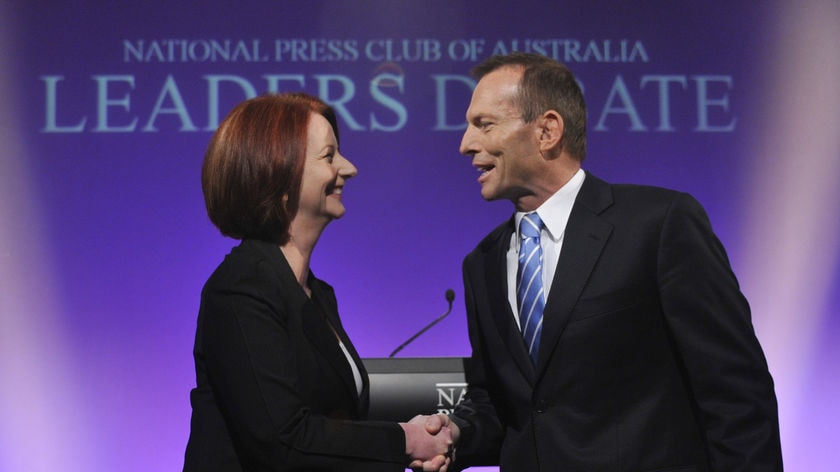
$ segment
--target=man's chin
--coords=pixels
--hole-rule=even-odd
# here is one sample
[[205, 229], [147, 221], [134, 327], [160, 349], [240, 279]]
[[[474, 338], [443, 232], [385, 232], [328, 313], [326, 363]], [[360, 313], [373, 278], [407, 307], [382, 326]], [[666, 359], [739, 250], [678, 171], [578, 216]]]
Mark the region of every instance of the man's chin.
[[498, 200], [502, 197], [497, 193], [492, 190], [483, 188], [482, 186], [481, 194], [482, 198], [486, 201], [493, 201]]

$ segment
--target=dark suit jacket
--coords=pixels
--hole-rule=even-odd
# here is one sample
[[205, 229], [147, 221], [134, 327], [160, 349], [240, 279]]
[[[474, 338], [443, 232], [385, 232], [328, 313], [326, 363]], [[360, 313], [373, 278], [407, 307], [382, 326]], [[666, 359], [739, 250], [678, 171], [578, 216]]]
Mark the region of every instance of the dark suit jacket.
[[[339, 319], [334, 292], [330, 286], [312, 276], [309, 281], [313, 299], [306, 296], [277, 245], [246, 239], [231, 252], [208, 280], [202, 292], [194, 350], [197, 384], [191, 393], [192, 415], [190, 436], [185, 455], [184, 471], [405, 471], [405, 435], [397, 423], [363, 421], [368, 410], [369, 388], [367, 374]], [[330, 327], [331, 323], [361, 370], [364, 384], [361, 396], [357, 393], [351, 369]]]
[[749, 307], [740, 290], [725, 253], [699, 203], [686, 194], [652, 187], [608, 184], [588, 174], [571, 211], [556, 272], [546, 304], [538, 364], [531, 364], [507, 300], [506, 254], [514, 227], [513, 219], [496, 228], [466, 257], [463, 266], [469, 334], [473, 352], [467, 375], [470, 390], [453, 418], [463, 429], [456, 462], [460, 467], [474, 463], [500, 463], [503, 472], [679, 471], [782, 471], [777, 409], [773, 383], [751, 323]]

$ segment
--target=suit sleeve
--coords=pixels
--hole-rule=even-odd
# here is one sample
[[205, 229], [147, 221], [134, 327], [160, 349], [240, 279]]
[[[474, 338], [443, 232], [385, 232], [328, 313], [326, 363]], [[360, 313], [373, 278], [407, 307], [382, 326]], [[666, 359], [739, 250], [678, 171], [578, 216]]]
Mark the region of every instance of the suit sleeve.
[[296, 371], [295, 355], [289, 324], [289, 313], [277, 312], [283, 308], [267, 302], [265, 295], [270, 288], [259, 286], [261, 278], [258, 274], [249, 280], [235, 284], [232, 288], [211, 290], [203, 295], [202, 308], [203, 351], [208, 374], [216, 400], [224, 416], [241, 461], [246, 467], [261, 470], [292, 470], [307, 469], [330, 470], [403, 471], [406, 463], [404, 434], [397, 423], [338, 420], [312, 412], [296, 387], [300, 373]]
[[706, 214], [698, 202], [686, 194], [678, 194], [664, 219], [659, 247], [657, 266], [662, 307], [676, 349], [681, 357], [687, 380], [697, 404], [698, 419], [704, 431], [713, 468], [717, 471], [782, 471], [777, 406], [773, 384], [763, 352], [754, 333], [749, 306], [741, 292], [722, 245], [713, 232]]
[[453, 465], [456, 471], [470, 465], [497, 465], [504, 431], [496, 410], [491, 401], [490, 392], [491, 388], [489, 376], [493, 374], [488, 371], [483, 357], [484, 343], [477, 317], [475, 298], [471, 280], [472, 276], [468, 256], [463, 265], [463, 272], [469, 337], [472, 348], [472, 354], [465, 373], [469, 391], [453, 413], [452, 420], [459, 426], [461, 433], [456, 449], [456, 460]]

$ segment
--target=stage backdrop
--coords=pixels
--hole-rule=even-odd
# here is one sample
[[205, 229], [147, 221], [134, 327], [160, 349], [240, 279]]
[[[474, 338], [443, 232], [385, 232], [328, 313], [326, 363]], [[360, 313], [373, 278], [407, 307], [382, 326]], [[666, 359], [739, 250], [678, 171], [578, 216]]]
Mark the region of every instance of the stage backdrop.
[[564, 61], [580, 78], [589, 107], [589, 154], [584, 167], [608, 181], [653, 184], [691, 192], [706, 207], [754, 310], [753, 320], [778, 386], [786, 466], [793, 471], [828, 471], [837, 469], [840, 321], [838, 282], [840, 78], [840, 24], [837, 0], [743, 1], [392, 1], [37, 1], [0, 2], [0, 321], [0, 471], [179, 471], [188, 434], [188, 393], [194, 382], [192, 347], [200, 288], [235, 242], [220, 236], [204, 214], [199, 175], [203, 152], [214, 128], [235, 103], [255, 95], [278, 91], [304, 91], [321, 96], [338, 110], [344, 152], [360, 170], [345, 188], [346, 217], [328, 226], [311, 264], [315, 273], [335, 286], [345, 326], [363, 357], [382, 357], [446, 309], [445, 290], [456, 291], [453, 314], [402, 351], [399, 356], [469, 356], [460, 271], [462, 257], [513, 209], [508, 202], [483, 202], [470, 160], [457, 152], [471, 89], [470, 67], [491, 54], [531, 50]]

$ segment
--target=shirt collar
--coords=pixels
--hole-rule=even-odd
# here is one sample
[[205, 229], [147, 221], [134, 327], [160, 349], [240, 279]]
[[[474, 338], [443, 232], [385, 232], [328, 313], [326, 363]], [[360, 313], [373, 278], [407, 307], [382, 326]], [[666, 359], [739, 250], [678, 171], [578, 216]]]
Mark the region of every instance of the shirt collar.
[[[561, 238], [563, 234], [567, 223], [575, 200], [585, 178], [585, 172], [579, 168], [573, 177], [542, 204], [536, 210], [549, 236], [554, 242], [558, 242]], [[515, 212], [515, 231], [518, 247], [519, 241], [519, 226], [524, 215], [531, 212]]]

